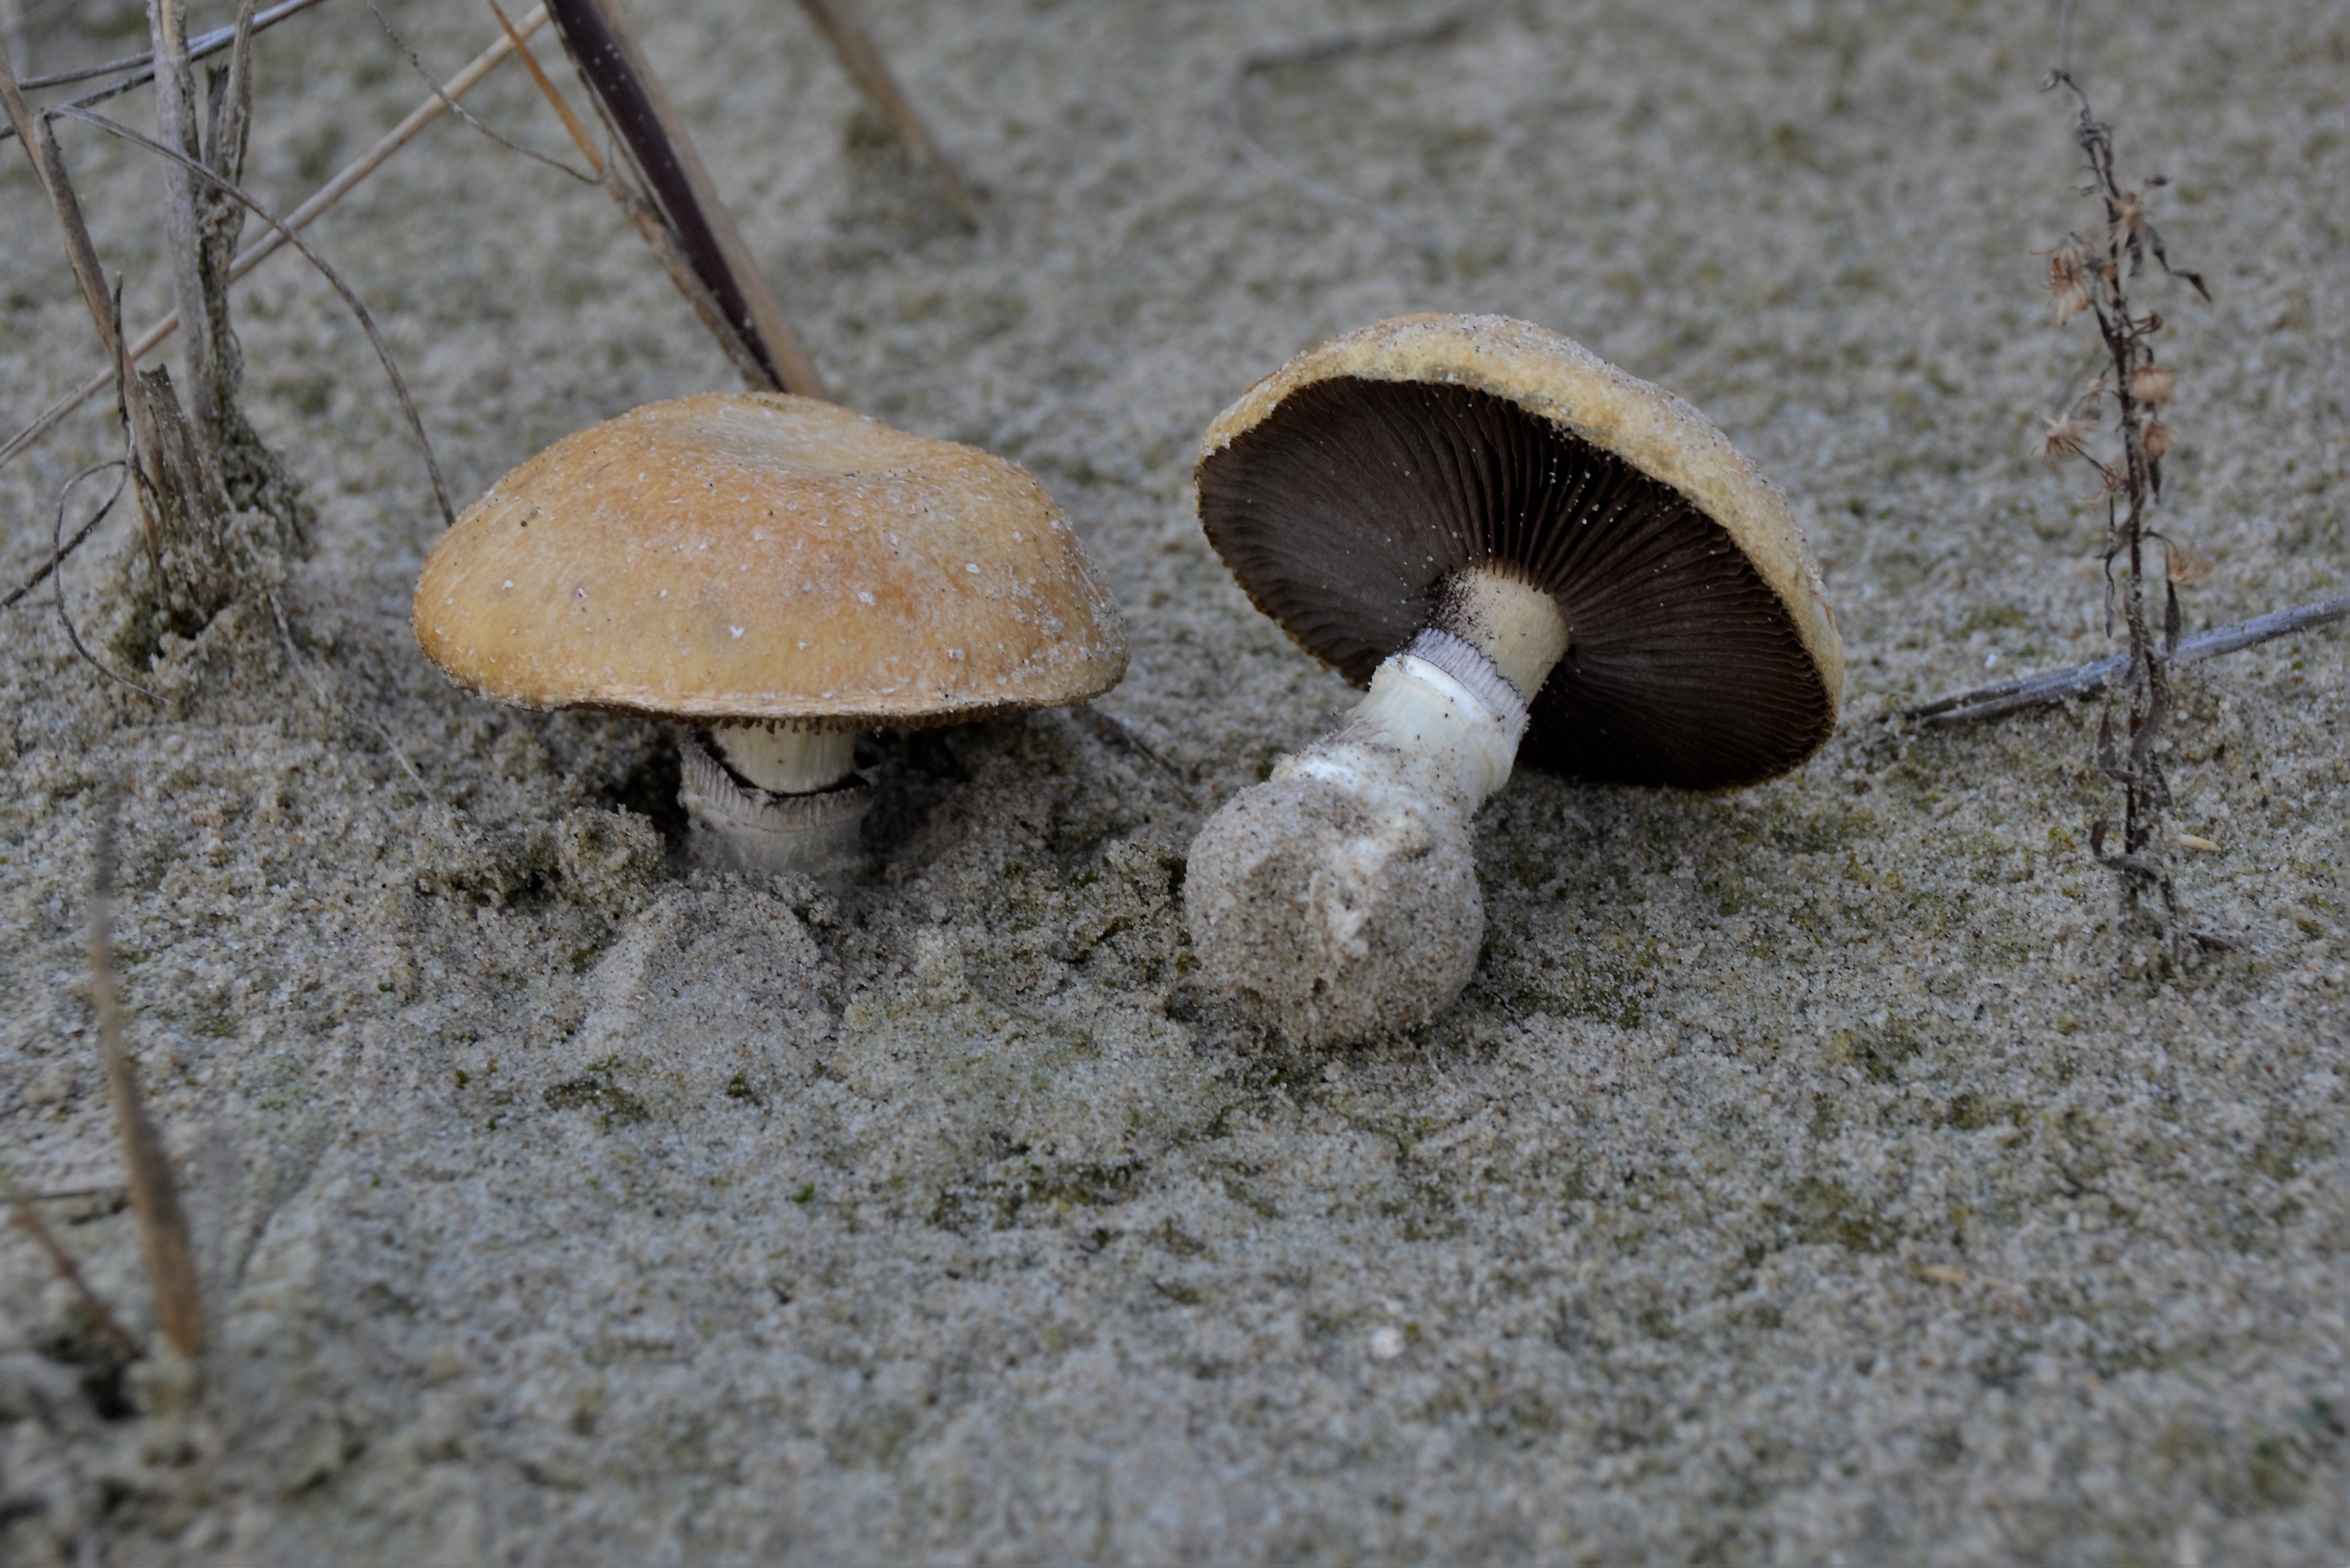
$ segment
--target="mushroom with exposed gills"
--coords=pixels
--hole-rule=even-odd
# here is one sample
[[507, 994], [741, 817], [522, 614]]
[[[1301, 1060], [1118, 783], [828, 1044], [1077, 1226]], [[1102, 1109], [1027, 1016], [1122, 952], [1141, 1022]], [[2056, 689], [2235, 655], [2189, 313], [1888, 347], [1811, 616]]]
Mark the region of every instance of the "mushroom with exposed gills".
[[1694, 409], [1554, 334], [1502, 317], [1413, 316], [1364, 327], [1303, 355], [1253, 387], [1207, 431], [1195, 478], [1206, 535], [1257, 607], [1367, 694], [1332, 734], [1289, 757], [1212, 816], [1191, 848], [1186, 918], [1205, 972], [1300, 1045], [1360, 1042], [1425, 1023], [1457, 998], [1475, 969], [1484, 920], [1471, 850], [1471, 816], [1519, 761], [1588, 780], [1724, 789], [1791, 770], [1825, 742], [1835, 724], [1843, 682], [1843, 649], [1808, 551], [1779, 492]]
[[682, 741], [683, 801], [695, 823], [740, 864], [764, 870], [829, 871], [854, 858], [870, 790], [853, 767], [858, 732], [964, 722], [1011, 710], [1076, 703], [1110, 689], [1123, 673], [1128, 650], [1118, 608], [1050, 496], [1018, 465], [964, 445], [908, 434], [816, 399], [770, 393], [714, 393], [644, 406], [560, 441], [507, 474], [433, 547], [419, 581], [412, 620], [422, 649], [453, 680], [480, 694], [530, 708], [587, 707], [678, 721], [702, 732]]

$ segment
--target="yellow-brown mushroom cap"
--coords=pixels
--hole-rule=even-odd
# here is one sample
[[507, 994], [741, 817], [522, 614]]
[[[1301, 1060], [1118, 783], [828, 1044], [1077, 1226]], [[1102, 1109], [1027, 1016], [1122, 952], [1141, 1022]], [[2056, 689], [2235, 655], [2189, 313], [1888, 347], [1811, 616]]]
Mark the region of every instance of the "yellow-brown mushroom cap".
[[1814, 566], [1781, 493], [1694, 408], [1555, 334], [1507, 317], [1421, 315], [1377, 323], [1302, 354], [1248, 390], [1206, 432], [1197, 470], [1201, 515], [1209, 537], [1256, 605], [1358, 685], [1425, 623], [1444, 581], [1462, 568], [1499, 565], [1554, 595], [1569, 626], [1570, 648], [1534, 701], [1521, 761], [1590, 779], [1716, 787], [1763, 778], [1801, 763], [1832, 732], [1844, 680], [1843, 649]]
[[644, 406], [558, 441], [503, 478], [432, 549], [420, 579], [411, 618], [423, 650], [456, 681], [482, 694], [536, 709], [579, 706], [717, 722], [793, 722], [833, 727], [910, 727], [1082, 701], [1115, 685], [1128, 656], [1119, 612], [1051, 497], [1018, 465], [967, 446], [908, 434], [823, 400], [772, 393], [708, 394]]

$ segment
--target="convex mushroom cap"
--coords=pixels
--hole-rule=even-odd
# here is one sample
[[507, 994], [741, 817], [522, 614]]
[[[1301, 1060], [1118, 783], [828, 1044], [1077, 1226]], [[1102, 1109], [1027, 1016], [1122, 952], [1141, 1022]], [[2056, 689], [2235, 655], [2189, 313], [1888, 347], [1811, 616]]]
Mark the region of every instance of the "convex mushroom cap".
[[[846, 853], [865, 800], [848, 754], [856, 731], [963, 722], [1010, 710], [1080, 702], [1120, 678], [1128, 651], [1118, 610], [1051, 497], [1019, 466], [968, 446], [911, 435], [822, 400], [776, 393], [708, 394], [648, 405], [562, 440], [504, 476], [432, 549], [419, 583], [412, 618], [422, 649], [452, 680], [483, 695], [532, 708], [588, 707], [694, 722], [708, 728], [725, 767], [693, 745], [686, 747], [686, 803], [749, 863], [802, 867]], [[818, 827], [821, 845], [793, 838]]]
[[1795, 767], [1832, 732], [1841, 693], [1844, 654], [1814, 563], [1778, 491], [1690, 406], [1544, 329], [1498, 317], [1416, 316], [1377, 324], [1305, 353], [1252, 389], [1207, 431], [1196, 474], [1205, 533], [1254, 603], [1302, 645], [1372, 693], [1335, 735], [1281, 763], [1269, 782], [1235, 798], [1200, 835], [1186, 879], [1190, 922], [1203, 960], [1242, 998], [1301, 1042], [1354, 1040], [1426, 1021], [1466, 984], [1482, 932], [1471, 856], [1468, 815], [1507, 778], [1514, 758], [1591, 780], [1725, 788]]

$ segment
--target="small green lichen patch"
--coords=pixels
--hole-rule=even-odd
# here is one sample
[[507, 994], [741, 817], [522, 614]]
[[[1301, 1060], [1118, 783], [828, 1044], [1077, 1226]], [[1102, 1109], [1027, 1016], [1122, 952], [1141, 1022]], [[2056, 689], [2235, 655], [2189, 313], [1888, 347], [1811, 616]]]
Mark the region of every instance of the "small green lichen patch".
[[642, 1099], [601, 1075], [571, 1079], [546, 1087], [541, 1098], [551, 1110], [590, 1109], [597, 1113], [599, 1127], [608, 1131], [649, 1121], [651, 1114]]
[[1117, 1205], [1130, 1197], [1145, 1168], [1140, 1161], [1080, 1162], [1023, 1160], [1013, 1167], [941, 1189], [929, 1214], [931, 1223], [957, 1233], [1007, 1229], [1022, 1224], [1052, 1223], [1076, 1209], [1098, 1209]]

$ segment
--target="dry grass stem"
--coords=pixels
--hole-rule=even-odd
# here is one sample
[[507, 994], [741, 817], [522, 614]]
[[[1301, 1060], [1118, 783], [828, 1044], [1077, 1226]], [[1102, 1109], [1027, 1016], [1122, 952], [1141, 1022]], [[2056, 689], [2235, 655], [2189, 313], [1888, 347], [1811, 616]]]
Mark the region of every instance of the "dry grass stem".
[[[336, 203], [449, 109], [445, 99], [461, 99], [515, 51], [511, 36], [501, 36], [374, 144], [285, 217], [286, 229], [300, 232]], [[26, 451], [115, 379], [112, 368], [99, 372], [47, 408], [30, 424], [0, 448], [0, 465]], [[265, 260], [286, 245], [287, 235], [275, 228], [236, 256], [229, 270], [232, 283], [241, 281]], [[130, 344], [130, 356], [135, 362], [165, 341], [180, 327], [179, 316], [174, 312], [149, 327]], [[513, 26], [512, 32], [526, 37], [546, 24], [547, 12], [543, 5], [533, 8]]]
[[597, 182], [608, 193], [660, 262], [664, 271], [749, 386], [769, 388], [776, 385], [768, 368], [730, 320], [725, 306], [702, 280], [672, 226], [628, 171], [611, 166], [588, 130], [493, 0], [488, 0], [492, 10], [507, 27], [517, 56], [587, 161]]
[[192, 1357], [205, 1350], [208, 1335], [198, 1272], [187, 1220], [161, 1138], [147, 1110], [123, 1043], [120, 1015], [110, 968], [110, 915], [116, 787], [110, 779], [102, 785], [89, 900], [87, 950], [100, 1047], [120, 1130], [129, 1197], [139, 1227], [148, 1273], [155, 1293], [159, 1321], [166, 1338], [181, 1355]]
[[[146, 83], [151, 77], [152, 53], [141, 53], [99, 64], [26, 79], [19, 85], [26, 90], [36, 90], [124, 72], [133, 73], [72, 101], [85, 107], [111, 98]], [[282, 0], [281, 4], [255, 15], [250, 30], [256, 35], [292, 16], [321, 4], [323, 0]], [[202, 34], [188, 42], [190, 60], [204, 58], [232, 46], [239, 29], [234, 25]], [[0, 132], [0, 137], [15, 133], [12, 130]]]
[[888, 117], [899, 139], [918, 162], [930, 172], [951, 204], [974, 231], [982, 225], [975, 200], [909, 102], [871, 37], [840, 0], [799, 0], [803, 10], [823, 33], [853, 81]]
[[[2103, 660], [2021, 677], [1957, 693], [1903, 710], [1903, 718], [1937, 727], [1987, 720], [2102, 691], [2127, 669], [2127, 656], [2116, 656]], [[2350, 592], [2182, 638], [2164, 655], [2165, 663], [2175, 668], [2350, 618]]]
[[[597, 177], [593, 172], [585, 172], [508, 138], [477, 119], [458, 102], [454, 94], [435, 79], [374, 0], [365, 2], [389, 38], [408, 61], [414, 74], [431, 88], [436, 101], [478, 133], [504, 148], [586, 183], [594, 183]], [[506, 21], [502, 12], [497, 14], [502, 26]]]
[[[201, 524], [213, 531], [227, 503], [217, 458], [224, 439], [224, 406], [233, 400], [234, 363], [226, 317], [205, 252], [214, 247], [223, 219], [217, 192], [190, 178], [222, 150], [206, 148], [199, 130], [192, 63], [187, 56], [182, 0], [150, 0], [149, 17], [154, 53], [154, 90], [161, 143], [179, 151], [165, 166], [165, 223], [178, 314], [183, 325], [184, 396], [196, 440], [191, 448], [193, 481], [190, 497], [202, 512]], [[242, 171], [243, 135], [234, 133], [226, 147], [232, 157], [222, 171], [233, 181]], [[240, 54], [248, 47], [252, 0], [244, 0], [238, 20]], [[232, 108], [234, 130], [241, 133], [246, 116]]]
[[283, 218], [233, 182], [175, 151], [105, 117], [61, 105], [56, 112], [117, 136], [185, 168], [213, 184], [269, 224], [326, 278], [348, 306], [384, 369], [429, 472], [436, 500], [446, 522], [453, 524], [455, 515], [428, 437], [404, 379], [365, 306], [338, 272]]
[[57, 1276], [68, 1284], [92, 1330], [125, 1362], [140, 1359], [143, 1353], [138, 1343], [121, 1324], [101, 1296], [88, 1283], [73, 1256], [59, 1242], [32, 1205], [36, 1197], [56, 1195], [28, 1195], [10, 1193], [11, 1222], [26, 1232], [47, 1255]]
[[[2162, 761], [2162, 737], [2172, 706], [2168, 672], [2179, 649], [2182, 617], [2174, 576], [2159, 576], [2163, 625], [2158, 639], [2152, 623], [2145, 555], [2150, 540], [2165, 544], [2168, 566], [2178, 556], [2147, 520], [2162, 487], [2161, 462], [2170, 436], [2152, 412], [2176, 391], [2176, 374], [2156, 364], [2151, 342], [2164, 325], [2158, 312], [2139, 313], [2129, 295], [2149, 255], [2162, 272], [2210, 297], [2200, 275], [2173, 266], [2147, 211], [2147, 193], [2165, 182], [2125, 189], [2118, 176], [2110, 129], [2095, 116], [2086, 94], [2061, 63], [2043, 86], [2067, 90], [2075, 103], [2074, 140], [2090, 180], [2082, 193], [2099, 202], [2105, 221], [2101, 240], [2070, 234], [2052, 251], [2048, 284], [2062, 322], [2077, 314], [2094, 317], [2108, 367], [2091, 388], [2049, 421], [2043, 452], [2052, 463], [2069, 457], [2090, 465], [2100, 482], [2089, 503], [2106, 505], [2106, 623], [2110, 635], [2117, 606], [2127, 650], [2104, 684], [2119, 701], [2102, 716], [2094, 760], [2124, 795], [2120, 845], [2106, 850], [2107, 819], [2101, 815], [2089, 827], [2091, 851], [2117, 877], [2125, 932], [2158, 940], [2160, 969], [2176, 969], [2185, 959], [2189, 939], [2172, 869], [2172, 801]], [[2087, 445], [2106, 399], [2114, 405], [2119, 452], [2101, 460]]]
[[740, 340], [742, 354], [733, 355], [754, 384], [816, 397], [826, 396], [823, 384], [784, 310], [763, 279], [678, 118], [612, 0], [550, 0], [549, 7], [560, 36], [603, 116], [629, 157], [691, 273], [715, 301], [725, 333]]
[[119, 357], [104, 275], [77, 195], [63, 167], [61, 157], [43, 124], [37, 126], [11, 70], [0, 60], [0, 103], [59, 220], [70, 265], [110, 360]]
[[[764, 387], [774, 384], [768, 369], [728, 320], [724, 307], [700, 278], [666, 219], [631, 178], [611, 167], [591, 132], [572, 108], [495, 0], [487, 0], [524, 67], [588, 163], [593, 180], [609, 194], [663, 265], [664, 270], [749, 385]], [[590, 95], [608, 127], [612, 122], [591, 87]]]
[[1421, 20], [1369, 29], [1350, 29], [1246, 54], [1238, 63], [1231, 93], [1231, 130], [1243, 154], [1268, 172], [1325, 205], [1364, 214], [1419, 254], [1431, 266], [1441, 259], [1437, 243], [1391, 210], [1305, 173], [1267, 149], [1255, 132], [1250, 84], [1258, 75], [1287, 67], [1318, 64], [1354, 55], [1448, 43], [1496, 7], [1500, 0], [1467, 0]]
[[112, 681], [161, 706], [164, 700], [151, 690], [119, 673], [100, 659], [85, 645], [67, 607], [61, 563], [69, 547], [60, 543], [65, 514], [71, 492], [81, 481], [110, 466], [125, 470], [110, 494], [76, 535], [76, 544], [94, 531], [110, 512], [128, 482], [131, 459], [125, 457], [89, 466], [66, 482], [60, 489], [52, 535], [51, 578], [56, 613], [76, 654]]

